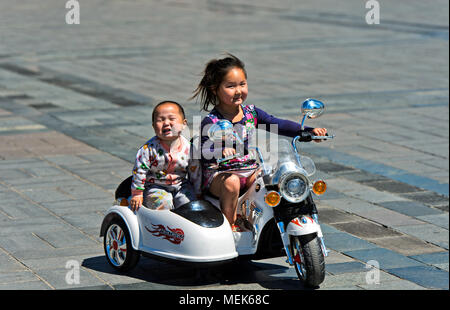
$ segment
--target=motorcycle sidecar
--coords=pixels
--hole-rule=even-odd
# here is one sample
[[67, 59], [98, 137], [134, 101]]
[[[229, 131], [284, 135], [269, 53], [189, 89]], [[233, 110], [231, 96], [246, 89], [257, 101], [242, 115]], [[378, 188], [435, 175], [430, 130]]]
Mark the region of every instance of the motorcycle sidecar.
[[125, 197], [129, 197], [129, 184], [132, 180], [128, 177], [119, 187], [116, 191], [116, 199], [119, 203], [108, 210], [103, 220], [100, 233], [104, 238], [104, 249], [107, 260], [115, 269], [123, 271], [133, 268], [137, 263], [141, 254], [146, 254], [156, 257], [180, 262], [199, 263], [215, 263], [228, 261], [238, 257], [233, 236], [230, 226], [221, 211], [207, 201], [201, 200], [188, 203], [174, 210], [153, 210], [143, 206], [136, 212], [131, 211], [129, 207], [120, 205], [120, 201], [126, 201]]

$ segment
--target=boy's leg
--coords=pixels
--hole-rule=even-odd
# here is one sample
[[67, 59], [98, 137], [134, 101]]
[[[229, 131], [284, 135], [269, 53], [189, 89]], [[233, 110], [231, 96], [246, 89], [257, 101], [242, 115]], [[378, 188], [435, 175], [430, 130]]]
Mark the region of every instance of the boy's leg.
[[196, 199], [196, 198], [194, 190], [192, 185], [188, 182], [184, 182], [179, 185], [175, 185], [175, 190], [173, 193], [173, 202], [174, 208], [177, 208], [191, 201], [197, 200]]
[[152, 187], [144, 190], [144, 200], [143, 205], [150, 209], [159, 210], [169, 209], [173, 209], [173, 201], [172, 194], [159, 187]]

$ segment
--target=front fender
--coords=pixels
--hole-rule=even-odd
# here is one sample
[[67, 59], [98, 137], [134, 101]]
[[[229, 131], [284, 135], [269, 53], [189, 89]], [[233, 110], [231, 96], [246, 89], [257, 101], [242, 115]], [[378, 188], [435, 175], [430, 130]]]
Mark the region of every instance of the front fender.
[[109, 224], [113, 219], [118, 217], [122, 219], [126, 226], [129, 232], [133, 249], [139, 250], [139, 236], [140, 236], [138, 220], [136, 214], [127, 207], [123, 206], [113, 206], [109, 208], [103, 220], [100, 231], [100, 237], [103, 237]]
[[311, 217], [307, 216], [300, 216], [302, 217], [297, 217], [291, 220], [288, 225], [286, 231], [287, 234], [290, 235], [298, 236], [310, 234], [315, 233], [320, 234], [320, 226]]

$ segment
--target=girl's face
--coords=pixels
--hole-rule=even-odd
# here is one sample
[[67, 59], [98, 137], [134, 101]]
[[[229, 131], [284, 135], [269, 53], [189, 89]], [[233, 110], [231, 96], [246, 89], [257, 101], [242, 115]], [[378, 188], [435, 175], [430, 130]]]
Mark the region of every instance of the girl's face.
[[247, 80], [246, 79], [245, 74], [242, 69], [234, 67], [225, 76], [223, 80], [215, 93], [219, 100], [219, 104], [240, 106], [238, 105], [242, 104], [246, 100], [248, 92]]
[[183, 117], [181, 112], [177, 105], [169, 103], [159, 106], [156, 111], [153, 122], [153, 126], [155, 133], [160, 139], [164, 141], [169, 142], [176, 140], [184, 128], [187, 122]]

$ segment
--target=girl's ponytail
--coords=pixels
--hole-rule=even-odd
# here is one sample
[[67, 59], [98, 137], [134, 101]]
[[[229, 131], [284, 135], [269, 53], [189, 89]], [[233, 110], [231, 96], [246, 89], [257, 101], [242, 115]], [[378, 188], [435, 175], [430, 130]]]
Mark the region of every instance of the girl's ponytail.
[[246, 77], [247, 77], [244, 63], [232, 54], [227, 53], [227, 57], [220, 59], [213, 59], [208, 62], [205, 68], [203, 73], [203, 77], [194, 92], [194, 95], [189, 99], [193, 99], [199, 96], [202, 107], [202, 110], [207, 111], [210, 105], [214, 106], [218, 103], [217, 100], [216, 92], [220, 84], [223, 80], [226, 75], [230, 70], [234, 68], [238, 68], [242, 69]]

